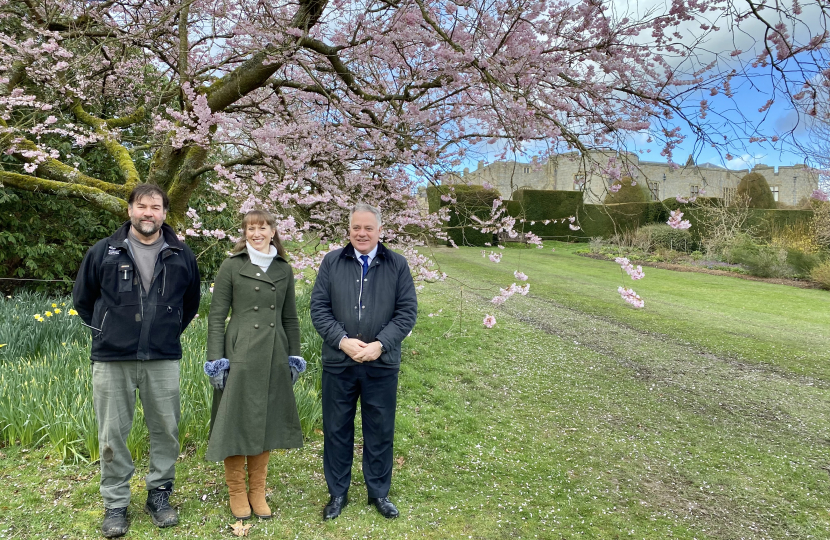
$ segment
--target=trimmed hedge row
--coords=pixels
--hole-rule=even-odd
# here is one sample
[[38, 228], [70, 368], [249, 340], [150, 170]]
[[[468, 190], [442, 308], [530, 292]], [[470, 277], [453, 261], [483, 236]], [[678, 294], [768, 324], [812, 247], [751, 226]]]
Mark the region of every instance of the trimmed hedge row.
[[[689, 232], [694, 241], [699, 241], [702, 234], [700, 220], [702, 212], [697, 206], [680, 203], [674, 198], [642, 203], [624, 203], [599, 205], [583, 204], [582, 193], [574, 191], [522, 190], [513, 193], [513, 200], [505, 201], [507, 213], [518, 220], [524, 219], [525, 223], [517, 222], [515, 229], [521, 232], [530, 232], [541, 237], [577, 240], [584, 240], [593, 237], [607, 237], [653, 223], [667, 223], [671, 211], [681, 209], [691, 224]], [[774, 230], [810, 221], [812, 210], [749, 209], [750, 217], [746, 225], [754, 228], [759, 236], [769, 237]], [[493, 190], [486, 190], [480, 186], [454, 186], [457, 203], [466, 207], [465, 212], [483, 219], [489, 217], [493, 201], [499, 194]], [[481, 246], [486, 242], [492, 242], [492, 235], [479, 233], [467, 223], [461, 224], [458, 216], [454, 211], [449, 223], [448, 234], [457, 245]], [[430, 211], [435, 212], [442, 206], [449, 204], [440, 200], [441, 193], [449, 188], [430, 186], [427, 190]], [[569, 223], [543, 223], [547, 220], [559, 220], [575, 215], [581, 228], [578, 232], [570, 230]], [[697, 198], [697, 204], [716, 204], [717, 198]]]
[[454, 185], [452, 192], [449, 186], [428, 186], [427, 191], [427, 198], [430, 212], [437, 212], [440, 207], [449, 205], [452, 203], [441, 200], [441, 196], [452, 194], [456, 200], [455, 206], [462, 209], [461, 215], [455, 210], [451, 210], [450, 219], [446, 227], [449, 238], [459, 246], [482, 246], [486, 242], [493, 242], [493, 233], [482, 233], [470, 224], [469, 216], [474, 215], [483, 220], [489, 219], [491, 214], [493, 201], [500, 196], [498, 191], [475, 185]]

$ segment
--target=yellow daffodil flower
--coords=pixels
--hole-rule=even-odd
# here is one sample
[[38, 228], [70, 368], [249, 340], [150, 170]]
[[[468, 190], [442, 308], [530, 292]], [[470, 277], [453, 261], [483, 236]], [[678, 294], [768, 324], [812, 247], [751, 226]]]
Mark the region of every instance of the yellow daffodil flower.
[[78, 312], [75, 310], [70, 308], [69, 312], [69, 315], [78, 315]]
[[57, 308], [54, 310], [55, 314], [59, 314], [61, 313], [61, 309], [59, 308]]

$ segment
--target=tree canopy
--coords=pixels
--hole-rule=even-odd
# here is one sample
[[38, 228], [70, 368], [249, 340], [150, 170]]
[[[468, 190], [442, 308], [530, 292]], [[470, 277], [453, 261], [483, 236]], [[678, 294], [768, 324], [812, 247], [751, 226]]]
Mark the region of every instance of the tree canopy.
[[[689, 133], [705, 144], [724, 144], [714, 95], [734, 101], [739, 79], [765, 74], [772, 82], [770, 99], [790, 99], [812, 112], [827, 93], [818, 76], [826, 69], [827, 12], [824, 7], [719, 0], [677, 1], [640, 12], [607, 0], [301, 0], [292, 2], [160, 0], [0, 0], [0, 181], [6, 186], [85, 200], [116, 215], [125, 216], [127, 192], [140, 181], [154, 182], [169, 192], [173, 225], [198, 229], [201, 218], [188, 208], [192, 193], [206, 182], [242, 210], [261, 203], [280, 216], [282, 234], [290, 239], [311, 231], [324, 238], [341, 237], [347, 208], [358, 199], [383, 206], [387, 240], [406, 237], [416, 230], [434, 230], [447, 215], [423, 216], [409, 195], [417, 181], [437, 181], [441, 170], [460, 164], [476, 146], [489, 145], [517, 153], [539, 144], [549, 151], [619, 147], [635, 132], [663, 141], [665, 159], [673, 165], [672, 151]], [[746, 140], [759, 139], [758, 125], [746, 125]], [[732, 44], [752, 35], [761, 36], [742, 50]]]

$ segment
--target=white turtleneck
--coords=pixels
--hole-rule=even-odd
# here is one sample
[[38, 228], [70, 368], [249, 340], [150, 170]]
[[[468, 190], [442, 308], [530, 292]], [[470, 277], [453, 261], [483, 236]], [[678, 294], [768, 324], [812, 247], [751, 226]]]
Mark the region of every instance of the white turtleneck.
[[247, 250], [250, 259], [253, 264], [260, 267], [263, 271], [267, 271], [268, 268], [273, 260], [277, 255], [277, 251], [275, 245], [269, 244], [270, 250], [268, 254], [263, 253], [257, 250], [248, 242], [246, 242]]

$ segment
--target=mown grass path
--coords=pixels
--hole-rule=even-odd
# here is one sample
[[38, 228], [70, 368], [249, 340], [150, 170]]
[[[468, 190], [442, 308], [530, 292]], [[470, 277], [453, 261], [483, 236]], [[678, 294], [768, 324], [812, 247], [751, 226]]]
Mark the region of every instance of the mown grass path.
[[[251, 538], [496, 538], [712, 538], [830, 538], [830, 478], [829, 387], [830, 294], [713, 276], [646, 269], [646, 279], [632, 285], [646, 302], [645, 310], [633, 310], [618, 297], [615, 287], [633, 284], [614, 263], [575, 257], [568, 246], [557, 245], [557, 251], [506, 249], [503, 261], [494, 265], [473, 249], [436, 251], [444, 270], [461, 279], [429, 287], [421, 294], [418, 326], [406, 342], [400, 385], [392, 497], [403, 517], [389, 523], [366, 505], [358, 454], [350, 504], [336, 521], [322, 524], [319, 513], [327, 498], [322, 474], [321, 437], [313, 437], [303, 450], [273, 453], [268, 488], [276, 519], [255, 524]], [[47, 447], [28, 451], [8, 446], [0, 454], [0, 538], [94, 538], [101, 518], [96, 466], [56, 464]], [[174, 530], [158, 531], [141, 512], [146, 461], [139, 465], [134, 483], [130, 538], [229, 537], [227, 505], [221, 466], [204, 462], [202, 445], [180, 459], [174, 503], [178, 504], [182, 523]], [[488, 300], [512, 280], [516, 268], [530, 275], [531, 293], [495, 309]], [[485, 312], [497, 315], [498, 325], [489, 331], [480, 325]]]

